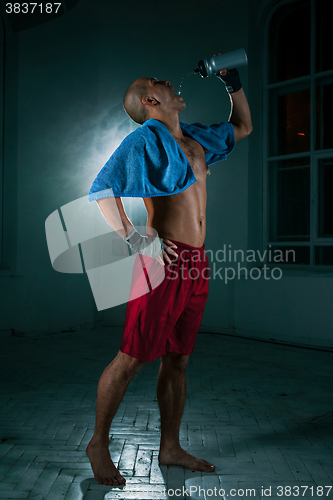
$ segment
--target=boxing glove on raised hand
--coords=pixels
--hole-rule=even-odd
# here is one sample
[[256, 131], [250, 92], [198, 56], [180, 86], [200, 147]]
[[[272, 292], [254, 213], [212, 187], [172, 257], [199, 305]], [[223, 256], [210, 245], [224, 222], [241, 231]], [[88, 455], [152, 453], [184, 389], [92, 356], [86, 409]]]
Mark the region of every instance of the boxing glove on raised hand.
[[156, 259], [163, 254], [164, 249], [166, 245], [161, 238], [144, 236], [142, 235], [133, 227], [132, 231], [123, 239], [128, 245], [133, 253], [137, 253], [151, 257], [156, 258]]
[[220, 72], [216, 73], [216, 76], [225, 84], [226, 88], [229, 93], [232, 93], [236, 92], [242, 88], [242, 83], [241, 85], [239, 74], [237, 69], [230, 69], [223, 77], [220, 73]]

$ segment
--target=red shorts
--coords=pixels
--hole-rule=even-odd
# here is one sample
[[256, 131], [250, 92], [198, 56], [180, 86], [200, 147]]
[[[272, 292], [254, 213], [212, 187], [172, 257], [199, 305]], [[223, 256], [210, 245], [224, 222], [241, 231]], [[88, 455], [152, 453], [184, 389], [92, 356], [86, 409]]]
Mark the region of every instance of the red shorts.
[[[181, 354], [192, 354], [208, 294], [209, 286], [209, 262], [203, 246], [199, 248], [171, 239], [177, 246], [178, 259], [168, 254], [172, 261], [170, 265], [161, 266], [155, 259], [137, 254], [133, 270], [131, 287], [132, 297], [138, 297], [131, 300], [131, 294], [127, 307], [122, 341], [120, 351], [143, 361], [150, 362], [169, 352]], [[144, 290], [149, 284], [149, 278], [153, 282], [160, 282], [155, 288], [150, 286], [148, 293], [140, 294], [140, 290]], [[143, 258], [147, 273], [142, 267]], [[159, 272], [162, 279], [156, 281]]]

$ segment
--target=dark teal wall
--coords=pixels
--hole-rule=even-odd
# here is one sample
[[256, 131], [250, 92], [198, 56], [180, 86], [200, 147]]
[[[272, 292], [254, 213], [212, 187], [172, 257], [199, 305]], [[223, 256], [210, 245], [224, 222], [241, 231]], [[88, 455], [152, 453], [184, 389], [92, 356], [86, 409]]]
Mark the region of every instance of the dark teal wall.
[[[262, 248], [262, 98], [261, 85], [263, 58], [263, 22], [265, 10], [277, 2], [252, 0], [204, 1], [127, 1], [116, 4], [108, 0], [80, 0], [74, 8], [56, 20], [15, 34], [7, 33], [8, 50], [15, 45], [17, 57], [18, 79], [12, 82], [12, 90], [17, 83], [16, 139], [11, 129], [8, 139], [17, 143], [17, 164], [12, 164], [17, 173], [17, 188], [13, 194], [18, 220], [13, 215], [13, 227], [17, 236], [16, 268], [11, 276], [0, 276], [1, 330], [12, 329], [19, 331], [60, 331], [72, 328], [90, 328], [97, 323], [120, 325], [124, 317], [124, 306], [98, 313], [87, 278], [84, 274], [61, 274], [53, 270], [47, 250], [44, 225], [47, 217], [61, 206], [86, 195], [96, 174], [124, 137], [136, 127], [122, 110], [122, 97], [129, 84], [139, 76], [154, 76], [160, 79], [169, 79], [174, 86], [203, 58], [218, 52], [244, 47], [249, 55], [249, 67], [240, 69], [241, 79], [251, 107], [254, 126], [251, 136], [237, 144], [235, 150], [227, 161], [213, 165], [207, 181], [208, 199], [206, 248], [214, 252], [226, 244], [238, 249]], [[202, 330], [246, 335], [269, 339], [273, 332], [276, 338], [298, 342], [332, 345], [331, 317], [319, 307], [330, 291], [331, 279], [313, 281], [313, 277], [295, 273], [291, 278], [283, 279], [278, 284], [235, 280], [227, 285], [220, 279], [210, 280], [210, 293], [202, 323]], [[188, 108], [179, 116], [182, 121], [212, 123], [229, 119], [230, 103], [223, 84], [214, 78], [203, 79], [196, 75], [185, 80], [182, 92]], [[128, 210], [135, 224], [135, 217], [128, 204]], [[298, 321], [300, 314], [307, 320]]]
[[[81, 0], [71, 11], [55, 20], [8, 36], [9, 44], [12, 39], [18, 40], [18, 93], [17, 226], [18, 246], [16, 278], [2, 278], [2, 290], [11, 306], [2, 311], [1, 329], [11, 328], [22, 331], [41, 330], [57, 331], [102, 320], [102, 313], [97, 313], [86, 275], [59, 274], [52, 269], [46, 245], [44, 223], [49, 214], [63, 205], [87, 194], [93, 179], [123, 137], [135, 127], [122, 110], [122, 97], [128, 85], [136, 78], [147, 75], [170, 80], [176, 87], [184, 75], [203, 57], [210, 57], [213, 53], [247, 46], [247, 1], [232, 2], [198, 1], [144, 2], [128, 1], [117, 4], [106, 0], [89, 1]], [[214, 165], [208, 183], [209, 200], [207, 246], [216, 247], [226, 238], [246, 245], [246, 158], [247, 145], [244, 141], [228, 161]], [[204, 79], [197, 75], [184, 82], [183, 93], [188, 108], [181, 115], [181, 121], [217, 122], [228, 119], [230, 108], [229, 98], [222, 83], [214, 78]], [[225, 296], [227, 287], [222, 283], [213, 283], [211, 295]], [[246, 89], [247, 69], [241, 69], [241, 75]], [[214, 314], [214, 323], [222, 320], [208, 307], [208, 315]]]

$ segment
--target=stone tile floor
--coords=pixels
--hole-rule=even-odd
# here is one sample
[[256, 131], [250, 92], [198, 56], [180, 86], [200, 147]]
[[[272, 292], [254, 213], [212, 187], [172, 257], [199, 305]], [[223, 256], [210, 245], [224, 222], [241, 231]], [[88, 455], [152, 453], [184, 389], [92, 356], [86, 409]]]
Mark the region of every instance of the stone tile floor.
[[187, 370], [188, 394], [181, 429], [181, 441], [185, 449], [216, 464], [216, 473], [200, 473], [178, 467], [159, 466], [157, 459], [159, 444], [159, 412], [156, 397], [156, 378], [160, 361], [148, 364], [133, 378], [114, 420], [110, 433], [112, 457], [128, 480], [125, 487], [100, 486], [94, 479], [84, 451], [94, 429], [97, 382], [102, 372], [117, 353], [121, 336], [121, 328], [103, 328], [99, 330], [51, 335], [6, 336], [1, 338], [0, 447], [0, 499], [24, 498], [37, 500], [168, 499], [250, 498], [332, 497], [333, 463], [333, 352], [294, 347], [229, 336], [200, 333]]

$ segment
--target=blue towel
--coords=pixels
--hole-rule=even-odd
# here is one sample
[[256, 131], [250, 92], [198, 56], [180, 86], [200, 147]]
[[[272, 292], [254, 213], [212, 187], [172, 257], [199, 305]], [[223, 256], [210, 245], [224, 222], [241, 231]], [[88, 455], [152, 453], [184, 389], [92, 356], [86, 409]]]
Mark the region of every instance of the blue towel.
[[[93, 183], [88, 195], [88, 202], [101, 198], [113, 196], [118, 197], [148, 197], [172, 195], [183, 191], [196, 181], [192, 168], [184, 153], [169, 131], [159, 120], [149, 119], [140, 127], [131, 133], [124, 139], [98, 174]], [[235, 143], [234, 128], [230, 122], [222, 122], [208, 126], [200, 123], [188, 124], [180, 122], [181, 129], [210, 152], [205, 153], [207, 165], [223, 160], [233, 150]]]

